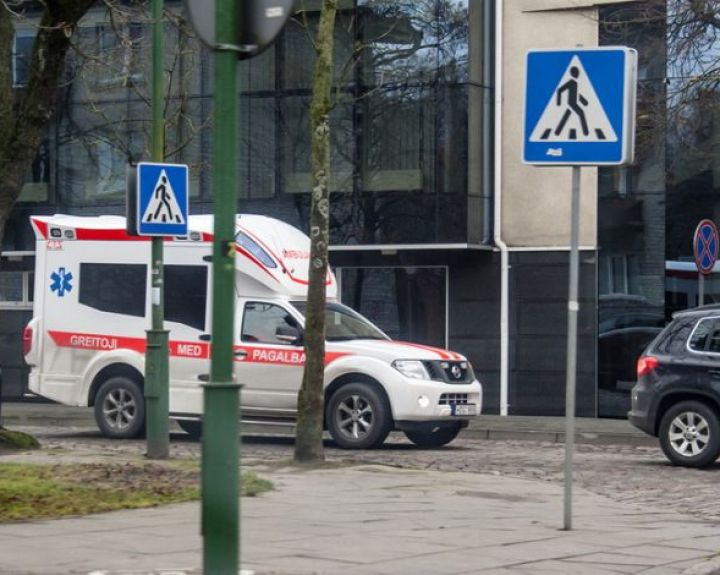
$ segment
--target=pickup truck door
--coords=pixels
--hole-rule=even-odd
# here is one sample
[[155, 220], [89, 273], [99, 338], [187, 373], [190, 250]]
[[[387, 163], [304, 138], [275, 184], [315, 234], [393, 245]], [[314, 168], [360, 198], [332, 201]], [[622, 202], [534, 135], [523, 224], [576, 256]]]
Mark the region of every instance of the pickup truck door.
[[286, 333], [291, 332], [300, 333], [300, 323], [291, 309], [275, 302], [248, 299], [239, 301], [238, 336], [236, 343], [234, 368], [237, 382], [242, 385], [241, 401], [244, 415], [251, 416], [289, 417], [295, 414], [297, 407], [297, 396], [302, 380], [305, 356], [302, 345]]

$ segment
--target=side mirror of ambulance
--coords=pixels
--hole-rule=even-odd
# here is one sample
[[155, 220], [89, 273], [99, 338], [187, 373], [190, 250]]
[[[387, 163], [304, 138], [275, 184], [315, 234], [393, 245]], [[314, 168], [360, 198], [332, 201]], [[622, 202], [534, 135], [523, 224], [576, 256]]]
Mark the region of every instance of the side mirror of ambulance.
[[275, 335], [278, 340], [289, 343], [289, 344], [298, 345], [302, 343], [302, 335], [301, 331], [297, 328], [292, 326], [278, 326], [276, 329]]

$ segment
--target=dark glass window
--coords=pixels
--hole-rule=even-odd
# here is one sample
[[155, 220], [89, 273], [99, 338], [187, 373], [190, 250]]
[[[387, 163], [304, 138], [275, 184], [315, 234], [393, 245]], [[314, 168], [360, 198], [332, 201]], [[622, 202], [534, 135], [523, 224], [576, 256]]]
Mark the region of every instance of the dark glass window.
[[699, 321], [692, 333], [690, 340], [689, 346], [692, 350], [701, 352], [708, 351], [716, 353], [720, 352], [720, 320], [717, 318], [707, 318]]
[[145, 316], [146, 284], [146, 265], [140, 264], [129, 264], [81, 263], [80, 268], [79, 302], [84, 305], [105, 312], [141, 317]]
[[204, 330], [205, 326], [207, 295], [207, 266], [177, 265], [164, 265], [165, 290], [164, 295], [164, 308], [165, 320], [181, 323], [200, 330]]
[[660, 352], [672, 355], [678, 355], [682, 354], [688, 338], [694, 326], [694, 320], [688, 319], [680, 321], [666, 331], [663, 336], [657, 347]]
[[27, 390], [28, 373], [30, 369], [24, 361], [22, 338], [23, 329], [32, 317], [32, 310], [3, 310], [3, 320], [0, 324], [0, 364], [2, 368], [2, 384], [0, 390], [1, 398], [21, 398]]
[[665, 106], [666, 25], [664, 9], [654, 0], [646, 2], [619, 3], [599, 8], [599, 37], [601, 45], [634, 47], [638, 52], [638, 87], [635, 161], [629, 166], [599, 168], [597, 221], [599, 254], [598, 267], [598, 344], [597, 353], [598, 385], [598, 415], [602, 417], [625, 417], [630, 407], [630, 391], [636, 378], [636, 361], [646, 346], [659, 333], [665, 314], [665, 225], [666, 156], [664, 131], [667, 118]]
[[15, 36], [13, 50], [13, 84], [16, 88], [26, 86], [29, 73], [33, 46], [35, 38], [35, 31], [18, 31]]
[[408, 341], [441, 347], [446, 347], [446, 309], [447, 269], [442, 267], [407, 267], [377, 268], [341, 268], [342, 302], [360, 313], [379, 327], [393, 339]]
[[261, 343], [283, 345], [288, 345], [287, 341], [280, 340], [277, 336], [277, 329], [290, 327], [299, 328], [298, 323], [285, 309], [277, 305], [260, 302], [250, 302], [245, 305], [242, 322], [241, 341], [248, 343]]

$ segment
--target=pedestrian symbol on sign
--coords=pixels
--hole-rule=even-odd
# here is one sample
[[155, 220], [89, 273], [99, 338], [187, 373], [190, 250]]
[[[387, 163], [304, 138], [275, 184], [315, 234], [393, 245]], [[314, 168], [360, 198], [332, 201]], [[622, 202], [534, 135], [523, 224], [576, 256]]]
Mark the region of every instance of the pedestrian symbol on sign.
[[142, 223], [172, 223], [185, 224], [183, 213], [179, 205], [176, 197], [165, 170], [162, 169], [154, 188], [153, 195], [145, 210], [142, 219]]
[[560, 80], [530, 136], [530, 142], [616, 142], [618, 138], [607, 115], [579, 58], [575, 54]]

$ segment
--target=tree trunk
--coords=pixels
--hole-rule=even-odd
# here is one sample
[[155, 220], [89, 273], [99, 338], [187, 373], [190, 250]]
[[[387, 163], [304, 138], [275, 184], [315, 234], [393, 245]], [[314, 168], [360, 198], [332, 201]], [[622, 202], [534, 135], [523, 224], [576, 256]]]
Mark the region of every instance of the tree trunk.
[[329, 214], [330, 134], [329, 118], [332, 81], [334, 26], [337, 7], [337, 0], [323, 0], [316, 42], [317, 61], [315, 65], [310, 116], [311, 144], [311, 162], [313, 181], [310, 222], [311, 251], [309, 265], [309, 281], [304, 344], [306, 360], [302, 384], [298, 398], [298, 416], [294, 457], [297, 462], [309, 462], [322, 461], [324, 457], [322, 438], [324, 407], [325, 323], [326, 282], [328, 271]]
[[12, 44], [14, 36], [13, 15], [6, 6], [0, 6], [0, 115], [0, 211], [0, 232], [4, 231], [4, 225], [13, 209], [22, 189], [25, 175], [30, 168], [55, 112], [57, 87], [63, 71], [66, 54], [71, 45], [71, 38], [80, 19], [95, 2], [91, 0], [47, 0], [38, 29], [30, 65], [27, 86], [23, 88], [13, 88], [12, 63]]

